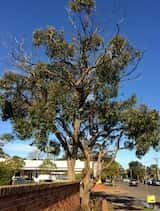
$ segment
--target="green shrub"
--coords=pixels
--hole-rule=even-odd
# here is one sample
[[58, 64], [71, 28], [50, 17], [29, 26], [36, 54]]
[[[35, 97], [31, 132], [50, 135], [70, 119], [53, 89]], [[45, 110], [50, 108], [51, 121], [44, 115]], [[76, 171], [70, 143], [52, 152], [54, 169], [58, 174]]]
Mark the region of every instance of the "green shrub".
[[76, 180], [81, 180], [82, 179], [82, 175], [83, 174], [79, 173], [77, 174], [76, 175]]
[[21, 171], [20, 170], [24, 165], [24, 161], [20, 158], [16, 156], [14, 156], [14, 157], [6, 159], [5, 161], [0, 162], [0, 186], [3, 185], [7, 185], [11, 184], [12, 176], [14, 176], [17, 172]]
[[3, 185], [9, 185], [11, 182], [11, 177], [13, 176], [12, 173], [13, 173], [12, 170], [9, 165], [8, 165], [4, 162], [0, 162], [0, 186]]

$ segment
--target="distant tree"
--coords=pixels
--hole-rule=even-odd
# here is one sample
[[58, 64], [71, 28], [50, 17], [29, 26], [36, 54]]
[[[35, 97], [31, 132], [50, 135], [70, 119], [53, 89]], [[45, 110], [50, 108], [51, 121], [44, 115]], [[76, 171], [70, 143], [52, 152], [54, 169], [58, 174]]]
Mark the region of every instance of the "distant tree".
[[120, 86], [122, 81], [130, 79], [135, 77], [134, 72], [141, 58], [141, 53], [133, 47], [125, 37], [120, 34], [119, 26], [117, 24], [117, 30], [110, 40], [105, 40], [96, 26], [95, 28], [92, 21], [96, 6], [94, 0], [69, 0], [70, 16], [74, 27], [76, 30], [76, 35], [69, 41], [65, 40], [64, 32], [51, 27], [36, 30], [33, 34], [33, 43], [39, 50], [43, 50], [48, 60], [36, 61], [28, 56], [21, 45], [12, 52], [12, 56], [19, 70], [6, 72], [0, 81], [0, 103], [2, 112], [1, 116], [4, 121], [10, 119], [17, 138], [26, 139], [31, 138], [35, 144], [45, 149], [51, 136], [54, 142], [58, 142], [65, 152], [67, 158], [68, 168], [68, 174], [71, 180], [75, 180], [75, 171], [74, 173], [75, 162], [78, 156], [78, 150], [81, 150], [84, 157], [85, 167], [82, 182], [81, 199], [81, 205], [84, 211], [90, 210], [89, 205], [90, 190], [92, 186], [90, 162], [96, 151], [99, 166], [101, 166], [105, 153], [109, 154], [114, 160], [119, 149], [131, 149], [135, 148], [137, 156], [142, 156], [148, 151], [151, 146], [155, 149], [159, 144], [159, 113], [155, 110], [151, 109], [144, 105], [138, 106], [134, 95], [126, 99], [120, 98]]
[[160, 169], [159, 170], [158, 165], [154, 164], [151, 164], [150, 166], [146, 168], [146, 173], [149, 178], [152, 178], [159, 179], [159, 175]]
[[14, 157], [5, 160], [5, 162], [9, 167], [10, 165], [10, 168], [12, 172], [13, 176], [14, 175], [22, 169], [23, 166], [24, 168], [25, 163], [23, 159], [22, 158], [17, 156], [12, 156]]
[[129, 163], [129, 171], [130, 177], [132, 177], [134, 179], [138, 179], [143, 180], [145, 176], [145, 166], [139, 162], [137, 161], [133, 161]]
[[128, 176], [126, 168], [125, 170], [119, 163], [119, 169], [120, 179], [128, 179]]
[[120, 174], [120, 167], [119, 163], [118, 163], [115, 161], [113, 161], [111, 165], [108, 166], [108, 162], [111, 160], [109, 158], [107, 162], [107, 160], [105, 161], [104, 162], [102, 166], [102, 171], [101, 175], [102, 181], [106, 179], [108, 177], [113, 179], [119, 176]]
[[56, 169], [56, 165], [57, 164], [53, 163], [53, 161], [47, 158], [48, 159], [44, 159], [42, 163], [39, 167], [40, 168], [42, 172], [47, 172], [47, 173], [52, 170], [55, 169]]
[[13, 176], [20, 171], [22, 167], [23, 167], [25, 163], [24, 163], [23, 159], [19, 158], [21, 157], [15, 156], [13, 158], [9, 158], [4, 161], [1, 161], [0, 164], [0, 185], [7, 185], [11, 184], [12, 179], [12, 175]]

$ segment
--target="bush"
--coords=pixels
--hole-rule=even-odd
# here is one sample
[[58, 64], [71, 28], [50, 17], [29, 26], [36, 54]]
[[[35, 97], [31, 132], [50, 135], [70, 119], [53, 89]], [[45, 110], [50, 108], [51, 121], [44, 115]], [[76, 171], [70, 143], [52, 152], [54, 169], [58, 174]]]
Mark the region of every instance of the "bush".
[[77, 174], [76, 175], [76, 180], [81, 180], [82, 179], [82, 175], [83, 174], [79, 173]]
[[20, 170], [24, 165], [24, 161], [20, 158], [16, 156], [12, 157], [14, 158], [9, 158], [4, 161], [0, 162], [0, 186], [3, 185], [7, 185], [11, 184], [12, 180], [12, 176], [16, 174], [16, 173], [20, 171]]
[[8, 165], [4, 162], [0, 162], [0, 186], [3, 185], [7, 185], [11, 184], [12, 174], [12, 170], [9, 165]]

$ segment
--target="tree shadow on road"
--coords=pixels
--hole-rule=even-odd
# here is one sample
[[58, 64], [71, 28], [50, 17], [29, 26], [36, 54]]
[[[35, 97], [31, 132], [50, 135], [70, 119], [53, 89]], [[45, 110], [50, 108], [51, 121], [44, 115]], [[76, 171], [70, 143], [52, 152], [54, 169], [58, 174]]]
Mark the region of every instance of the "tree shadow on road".
[[143, 207], [139, 200], [137, 200], [137, 199], [133, 197], [125, 196], [110, 195], [106, 195], [106, 197], [104, 197], [108, 200], [107, 201], [111, 202], [114, 207], [115, 210], [128, 210], [126, 211], [132, 210], [134, 211], [139, 210], [143, 210]]
[[105, 199], [113, 205], [115, 211], [116, 210], [122, 210], [127, 211], [131, 210], [134, 211], [139, 210], [143, 210], [143, 207], [139, 200], [135, 199], [137, 198], [127, 196], [117, 195], [107, 194], [104, 192], [96, 192], [91, 194], [91, 197], [103, 197], [101, 198]]
[[[137, 198], [124, 195], [118, 195], [110, 194], [106, 194], [106, 192], [92, 192], [91, 194], [91, 198], [100, 198], [105, 199], [113, 205], [115, 211], [116, 210], [131, 211], [144, 210], [144, 208], [146, 204], [146, 202], [142, 200], [138, 199]], [[157, 202], [156, 205], [156, 206], [159, 211], [160, 206], [160, 202]]]

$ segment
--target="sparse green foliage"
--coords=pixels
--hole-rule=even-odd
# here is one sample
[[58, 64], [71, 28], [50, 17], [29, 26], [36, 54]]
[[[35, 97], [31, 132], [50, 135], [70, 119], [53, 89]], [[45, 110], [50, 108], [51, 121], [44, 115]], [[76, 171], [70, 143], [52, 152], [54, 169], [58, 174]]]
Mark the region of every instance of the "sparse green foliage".
[[95, 7], [95, 0], [70, 0], [70, 7], [73, 12], [80, 12], [84, 10], [88, 11], [86, 12], [89, 13], [93, 10], [92, 9], [96, 8]]
[[10, 156], [3, 151], [2, 147], [0, 147], [0, 157], [3, 158], [8, 157]]
[[9, 141], [13, 139], [13, 135], [5, 133], [6, 134], [1, 135], [0, 138], [1, 141]]
[[96, 73], [100, 82], [105, 83], [103, 84], [113, 85], [117, 86], [122, 78], [125, 71], [124, 70], [133, 60], [140, 56], [140, 52], [136, 51], [125, 38], [119, 35], [115, 35], [109, 43], [106, 51], [103, 55], [98, 58], [96, 68]]
[[73, 45], [68, 43], [64, 40], [64, 34], [65, 33], [56, 31], [56, 29], [52, 27], [49, 27], [45, 30], [36, 30], [33, 34], [33, 44], [37, 47], [41, 46], [42, 45], [46, 48], [46, 52], [47, 56], [51, 59], [55, 59], [57, 60], [63, 58], [68, 58], [73, 57], [74, 53]]
[[136, 148], [136, 153], [138, 157], [142, 156], [149, 150], [151, 145], [155, 149], [159, 147], [160, 141], [160, 136], [159, 129], [160, 131], [159, 119], [159, 115], [157, 111], [155, 110], [148, 109], [147, 106], [143, 105], [139, 108], [135, 109], [132, 108], [130, 109], [122, 115], [122, 122], [124, 123], [126, 130], [126, 134], [127, 136], [131, 141], [125, 143], [130, 147], [128, 148]]
[[13, 139], [13, 135], [5, 133], [6, 134], [2, 134], [0, 137], [0, 158], [6, 158], [10, 156], [8, 154], [4, 152], [3, 147], [5, 143]]

